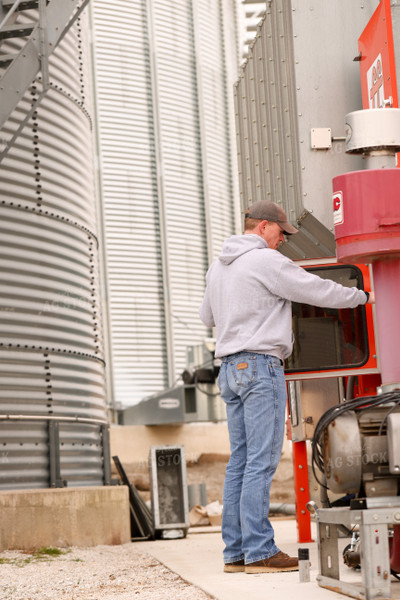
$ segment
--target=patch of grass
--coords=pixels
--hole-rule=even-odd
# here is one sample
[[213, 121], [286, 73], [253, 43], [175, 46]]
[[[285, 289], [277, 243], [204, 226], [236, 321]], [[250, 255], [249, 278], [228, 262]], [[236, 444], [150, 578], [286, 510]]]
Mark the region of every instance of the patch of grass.
[[[28, 556], [24, 558], [20, 556], [15, 558], [0, 558], [0, 564], [8, 564], [17, 566], [22, 567], [33, 562], [39, 561], [50, 560], [54, 559], [67, 554], [72, 551], [69, 549], [63, 550], [59, 548], [53, 547], [43, 547], [34, 551]], [[74, 559], [73, 560], [79, 561], [82, 559]]]
[[2, 564], [6, 564], [13, 565], [18, 567], [22, 567], [32, 561], [32, 558], [26, 558], [26, 559], [19, 557], [15, 557], [17, 558], [0, 558], [0, 565]]
[[53, 558], [61, 556], [66, 554], [70, 552], [70, 550], [63, 550], [59, 548], [55, 547], [43, 547], [38, 549], [33, 552], [32, 556], [37, 559], [49, 558]]

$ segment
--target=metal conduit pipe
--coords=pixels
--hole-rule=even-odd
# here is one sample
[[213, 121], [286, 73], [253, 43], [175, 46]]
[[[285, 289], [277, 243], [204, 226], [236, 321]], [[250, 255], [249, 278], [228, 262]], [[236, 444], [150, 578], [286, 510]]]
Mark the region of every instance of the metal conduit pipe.
[[270, 514], [277, 514], [277, 513], [289, 515], [295, 515], [296, 513], [296, 508], [295, 504], [281, 503], [271, 503], [270, 506], [269, 510]]
[[50, 416], [46, 415], [12, 415], [0, 414], [0, 421], [8, 420], [25, 421], [52, 421], [69, 422], [90, 423], [94, 424], [107, 425], [109, 424], [107, 420], [95, 419], [79, 417]]

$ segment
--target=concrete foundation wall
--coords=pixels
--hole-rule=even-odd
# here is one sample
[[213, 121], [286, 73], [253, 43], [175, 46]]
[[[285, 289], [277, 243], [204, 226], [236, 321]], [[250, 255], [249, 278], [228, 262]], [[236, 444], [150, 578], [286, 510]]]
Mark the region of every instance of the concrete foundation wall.
[[225, 422], [219, 423], [204, 423], [158, 426], [112, 426], [110, 433], [111, 456], [117, 455], [123, 465], [133, 463], [147, 463], [151, 446], [168, 445], [184, 445], [187, 460], [196, 461], [203, 453], [212, 453], [226, 455], [230, 454], [229, 440], [227, 426]]
[[[111, 456], [117, 455], [124, 466], [134, 463], [147, 463], [151, 445], [184, 445], [185, 449], [186, 459], [195, 462], [203, 454], [216, 454], [230, 456], [230, 449], [227, 422], [209, 423], [196, 423], [176, 425], [156, 426], [112, 426], [110, 433]], [[285, 457], [291, 456], [291, 443], [285, 438], [282, 452]]]
[[0, 492], [0, 551], [13, 549], [32, 550], [43, 547], [94, 546], [99, 544], [114, 545], [130, 542], [130, 520], [128, 488], [124, 486], [107, 487], [73, 488]]
[[[123, 544], [130, 541], [130, 521], [129, 494], [127, 486], [107, 486], [57, 489], [36, 489], [0, 491], [0, 551], [16, 549], [31, 551], [45, 546], [55, 547], [109, 545]], [[141, 463], [147, 467], [150, 447], [165, 445], [184, 445], [187, 460], [196, 461], [203, 454], [230, 455], [227, 425], [224, 421], [220, 423], [207, 423], [185, 424], [173, 426], [111, 426], [111, 456], [118, 455], [125, 468], [134, 463]], [[284, 456], [290, 456], [291, 450], [290, 443], [285, 440], [283, 451]]]

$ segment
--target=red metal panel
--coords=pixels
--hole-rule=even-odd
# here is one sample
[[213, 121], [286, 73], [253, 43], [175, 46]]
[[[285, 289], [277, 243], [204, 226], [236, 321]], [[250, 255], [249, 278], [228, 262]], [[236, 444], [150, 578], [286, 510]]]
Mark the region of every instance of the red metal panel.
[[363, 108], [376, 108], [384, 106], [384, 100], [393, 97], [392, 106], [398, 107], [398, 99], [395, 64], [390, 0], [381, 0], [378, 6], [358, 41], [358, 46], [361, 53], [360, 68]]
[[[368, 375], [364, 375], [357, 377], [355, 382], [354, 393], [354, 398], [358, 398], [363, 396], [376, 395], [377, 393], [377, 389], [382, 383], [380, 374], [370, 374]], [[372, 306], [371, 309], [372, 312]]]
[[393, 538], [389, 538], [390, 558], [390, 564], [391, 570], [395, 571], [396, 573], [400, 572], [400, 525], [393, 525]]
[[296, 500], [296, 514], [298, 530], [298, 543], [312, 542], [311, 531], [311, 519], [310, 514], [305, 506], [309, 500], [309, 484], [307, 458], [307, 453], [306, 442], [293, 442], [293, 459], [294, 477]]

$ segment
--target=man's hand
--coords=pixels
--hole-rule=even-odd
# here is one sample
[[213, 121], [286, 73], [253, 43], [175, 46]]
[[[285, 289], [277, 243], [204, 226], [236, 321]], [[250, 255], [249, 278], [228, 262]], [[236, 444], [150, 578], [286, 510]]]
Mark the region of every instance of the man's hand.
[[369, 291], [369, 296], [368, 303], [373, 304], [375, 303], [375, 294], [372, 290], [370, 293]]

